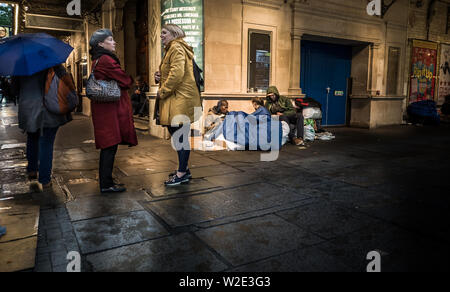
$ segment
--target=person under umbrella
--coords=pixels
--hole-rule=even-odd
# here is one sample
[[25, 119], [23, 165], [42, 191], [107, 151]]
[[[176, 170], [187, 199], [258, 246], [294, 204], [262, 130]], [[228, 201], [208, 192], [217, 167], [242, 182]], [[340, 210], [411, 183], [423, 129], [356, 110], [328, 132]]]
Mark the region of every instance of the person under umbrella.
[[19, 128], [27, 133], [27, 143], [26, 154], [28, 162], [27, 170], [29, 180], [38, 178], [40, 192], [52, 186], [51, 179], [54, 142], [59, 128], [73, 119], [70, 113], [62, 115], [50, 112], [42, 103], [46, 89], [48, 69], [53, 68], [57, 76], [62, 76], [67, 73], [62, 65], [70, 54], [73, 48], [61, 41], [46, 34], [24, 34], [1, 40], [0, 45], [0, 74], [14, 76], [12, 85], [14, 94], [19, 98], [19, 108], [18, 112]]

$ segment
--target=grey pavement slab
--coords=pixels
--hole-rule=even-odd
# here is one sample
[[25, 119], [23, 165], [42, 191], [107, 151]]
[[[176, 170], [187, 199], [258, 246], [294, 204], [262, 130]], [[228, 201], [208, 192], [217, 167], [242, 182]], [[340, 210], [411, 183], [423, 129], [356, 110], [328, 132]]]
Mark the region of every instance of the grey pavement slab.
[[273, 273], [273, 271], [289, 273], [294, 272], [353, 272], [354, 270], [344, 264], [338, 259], [335, 257], [325, 253], [316, 247], [312, 246], [306, 248], [300, 249], [254, 263], [238, 267], [230, 271], [235, 272]]
[[18, 183], [22, 183], [28, 180], [28, 176], [27, 172], [25, 168], [19, 168], [17, 169], [4, 169], [0, 170], [0, 185], [5, 184]]
[[241, 173], [242, 175], [242, 171], [238, 170], [239, 169], [224, 164], [220, 164], [220, 165], [207, 166], [201, 167], [191, 167], [191, 172], [194, 178], [204, 178], [213, 176], [217, 176], [235, 173]]
[[143, 204], [164, 220], [170, 227], [177, 227], [186, 226], [198, 223], [203, 223], [216, 220], [245, 214], [261, 210], [266, 210], [269, 212], [275, 206], [284, 206], [288, 207], [290, 204], [308, 199], [308, 197], [287, 191], [282, 191], [274, 186], [267, 184], [252, 184], [254, 185], [240, 187], [232, 189], [216, 191], [210, 193], [157, 201], [150, 202]]
[[178, 166], [179, 165], [172, 161], [163, 161], [159, 162], [157, 161], [153, 161], [155, 162], [150, 162], [145, 164], [135, 165], [127, 165], [119, 167], [119, 168], [122, 172], [128, 176], [146, 175], [147, 174], [159, 173], [171, 171], [174, 171]]
[[90, 270], [98, 272], [120, 272], [122, 271], [129, 272], [217, 272], [226, 270], [228, 266], [222, 262], [206, 247], [195, 237], [188, 233], [184, 233], [179, 235], [162, 238], [99, 253], [88, 255], [86, 260]]
[[214, 189], [218, 189], [218, 186], [203, 179], [193, 179], [190, 183], [186, 183], [178, 186], [172, 187], [167, 187], [163, 184], [169, 177], [170, 172], [164, 172], [148, 175], [143, 175], [128, 177], [124, 177], [119, 180], [124, 183], [129, 190], [144, 190], [148, 193], [155, 198], [198, 192]]
[[249, 172], [245, 172], [243, 173], [236, 173], [219, 175], [217, 176], [207, 177], [204, 179], [215, 185], [220, 185], [226, 187], [233, 187], [247, 184], [262, 183], [266, 180], [259, 175], [255, 173]]
[[321, 201], [316, 203], [298, 207], [297, 208], [279, 212], [277, 214], [288, 221], [325, 239], [331, 239], [343, 234], [350, 233], [361, 229], [369, 225], [377, 223], [377, 220], [374, 219], [351, 210], [336, 206], [325, 201]]
[[265, 216], [228, 224], [210, 228], [196, 232], [196, 235], [203, 241], [215, 250], [235, 267], [260, 260], [305, 247], [320, 243], [322, 240], [314, 235], [291, 224], [279, 217], [274, 215]]
[[0, 243], [0, 272], [14, 272], [27, 270], [32, 269], [35, 265], [35, 260], [37, 241], [37, 236], [32, 237], [10, 242]]
[[381, 255], [381, 271], [439, 271], [448, 270], [448, 266], [442, 263], [442, 259], [449, 258], [448, 244], [445, 244], [419, 237], [409, 232], [386, 223], [372, 225], [359, 231], [341, 236], [331, 241], [326, 242], [316, 246], [326, 253], [338, 258], [347, 265], [355, 269], [356, 271], [365, 272], [369, 262], [366, 258], [367, 254], [372, 251], [378, 251]]
[[76, 221], [122, 214], [128, 213], [134, 211], [139, 211], [143, 209], [136, 199], [124, 197], [120, 197], [119, 195], [106, 195], [104, 196], [95, 196], [79, 198], [73, 201], [68, 202], [66, 205], [71, 221]]
[[138, 243], [147, 240], [165, 236], [169, 234], [150, 214], [144, 211], [138, 211], [125, 214], [77, 222], [73, 224], [74, 228], [82, 253], [85, 254], [92, 253]]
[[28, 164], [28, 163], [26, 160], [7, 160], [3, 161], [0, 161], [0, 169], [9, 169], [26, 168]]

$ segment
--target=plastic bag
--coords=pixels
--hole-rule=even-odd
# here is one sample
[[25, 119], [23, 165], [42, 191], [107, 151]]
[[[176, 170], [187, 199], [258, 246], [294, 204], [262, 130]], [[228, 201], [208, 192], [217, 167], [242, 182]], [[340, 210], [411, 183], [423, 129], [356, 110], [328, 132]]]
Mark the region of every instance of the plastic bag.
[[320, 108], [307, 108], [303, 110], [303, 115], [305, 119], [322, 119], [322, 112]]
[[312, 124], [307, 124], [304, 128], [304, 141], [308, 141], [310, 142], [315, 141], [315, 133], [314, 126], [310, 125]]

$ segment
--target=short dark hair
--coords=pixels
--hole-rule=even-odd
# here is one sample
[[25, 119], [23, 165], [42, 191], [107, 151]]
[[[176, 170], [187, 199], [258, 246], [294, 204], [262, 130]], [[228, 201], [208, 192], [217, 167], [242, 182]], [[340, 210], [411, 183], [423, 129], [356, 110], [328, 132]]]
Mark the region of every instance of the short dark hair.
[[264, 102], [263, 98], [257, 97], [253, 97], [252, 99], [252, 103], [255, 103], [261, 106], [264, 106]]

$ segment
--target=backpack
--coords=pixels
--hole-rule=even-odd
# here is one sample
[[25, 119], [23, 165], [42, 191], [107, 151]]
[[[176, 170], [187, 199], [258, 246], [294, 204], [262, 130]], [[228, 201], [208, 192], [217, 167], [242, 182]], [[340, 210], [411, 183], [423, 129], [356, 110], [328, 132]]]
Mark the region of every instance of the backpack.
[[317, 101], [312, 98], [308, 97], [304, 98], [299, 98], [295, 99], [295, 103], [297, 107], [301, 109], [310, 108], [317, 108], [321, 109], [322, 107], [322, 105]]
[[75, 110], [79, 103], [79, 98], [76, 91], [73, 79], [71, 74], [66, 71], [62, 66], [58, 66], [49, 69], [47, 75], [45, 86], [45, 90], [44, 94], [43, 103], [46, 109], [51, 113], [60, 115], [64, 115], [69, 113]]
[[203, 85], [204, 87], [204, 80], [201, 73], [203, 72], [199, 67], [195, 61], [193, 58], [193, 67], [194, 75], [197, 87], [200, 93], [202, 90]]

